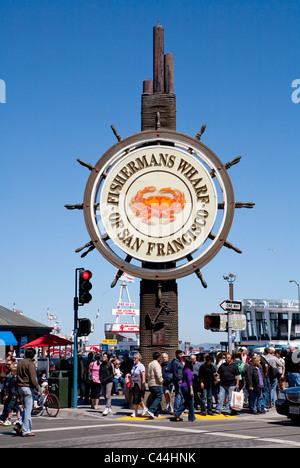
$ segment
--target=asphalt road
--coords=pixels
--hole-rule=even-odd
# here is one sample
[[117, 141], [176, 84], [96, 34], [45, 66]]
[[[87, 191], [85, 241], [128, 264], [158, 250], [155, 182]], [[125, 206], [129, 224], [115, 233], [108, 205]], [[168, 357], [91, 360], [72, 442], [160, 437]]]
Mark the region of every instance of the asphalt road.
[[[198, 454], [202, 448], [300, 448], [300, 427], [292, 423], [286, 418], [277, 414], [274, 408], [266, 415], [253, 416], [245, 413], [235, 417], [215, 417], [205, 418], [198, 416], [196, 421], [192, 423], [187, 421], [187, 415], [183, 415], [183, 422], [174, 422], [170, 415], [165, 415], [161, 418], [153, 420], [140, 417], [132, 419], [126, 415], [121, 417], [117, 414], [111, 415], [105, 418], [99, 413], [88, 411], [74, 413], [70, 411], [61, 411], [55, 419], [45, 416], [33, 418], [33, 429], [35, 437], [26, 438], [14, 435], [12, 427], [0, 427], [0, 448], [101, 448], [103, 458], [116, 456], [133, 454], [135, 449], [141, 449], [139, 455], [140, 459], [133, 463], [144, 462], [151, 453], [172, 454], [175, 458], [168, 460], [176, 463], [176, 453]], [[106, 459], [105, 461], [119, 461]]]

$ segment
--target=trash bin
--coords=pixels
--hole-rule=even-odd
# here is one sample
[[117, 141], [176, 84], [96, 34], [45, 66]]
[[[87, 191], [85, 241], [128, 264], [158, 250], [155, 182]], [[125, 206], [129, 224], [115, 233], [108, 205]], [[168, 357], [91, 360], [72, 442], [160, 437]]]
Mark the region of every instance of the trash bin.
[[66, 408], [71, 407], [72, 395], [72, 377], [69, 371], [52, 371], [49, 377], [48, 382], [49, 392], [54, 394], [58, 397], [60, 408]]

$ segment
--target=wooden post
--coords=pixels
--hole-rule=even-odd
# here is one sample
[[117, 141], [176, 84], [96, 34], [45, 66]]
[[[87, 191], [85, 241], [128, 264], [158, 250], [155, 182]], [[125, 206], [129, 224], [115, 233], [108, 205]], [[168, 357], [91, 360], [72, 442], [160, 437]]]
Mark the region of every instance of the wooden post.
[[153, 28], [153, 89], [154, 93], [164, 93], [164, 28], [159, 24]]
[[[178, 299], [177, 284], [175, 280], [164, 281], [160, 283], [156, 281], [145, 280], [143, 279], [140, 284], [140, 349], [143, 363], [146, 367], [153, 360], [152, 356], [154, 351], [167, 352], [171, 361], [175, 356], [175, 352], [178, 348]], [[153, 88], [151, 80], [145, 80], [143, 84], [141, 121], [142, 131], [156, 128], [156, 116], [158, 111], [160, 114], [160, 121], [161, 127], [176, 130], [176, 98], [174, 92], [174, 77], [173, 54], [168, 54], [164, 55], [164, 28], [159, 25], [153, 28]], [[149, 323], [156, 315], [162, 303], [167, 303], [169, 310], [163, 310], [159, 317], [160, 321], [163, 325], [162, 333], [158, 333], [159, 339], [155, 339], [155, 335]], [[148, 263], [143, 265], [147, 268], [157, 268], [156, 264]]]
[[164, 85], [165, 93], [170, 94], [174, 93], [174, 58], [173, 54], [169, 53], [165, 54], [164, 61], [164, 77], [165, 83]]

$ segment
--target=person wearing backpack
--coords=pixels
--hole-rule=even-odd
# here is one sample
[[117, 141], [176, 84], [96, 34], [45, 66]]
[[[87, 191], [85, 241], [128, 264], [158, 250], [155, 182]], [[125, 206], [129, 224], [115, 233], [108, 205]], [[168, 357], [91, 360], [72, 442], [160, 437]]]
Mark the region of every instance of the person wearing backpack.
[[268, 385], [268, 378], [269, 380], [270, 397], [271, 403], [271, 407], [275, 406], [275, 402], [277, 398], [276, 390], [278, 379], [281, 375], [280, 371], [282, 367], [280, 360], [275, 356], [275, 349], [272, 347], [266, 347], [264, 353], [264, 357], [267, 362], [268, 366], [268, 375], [266, 381], [266, 385]]

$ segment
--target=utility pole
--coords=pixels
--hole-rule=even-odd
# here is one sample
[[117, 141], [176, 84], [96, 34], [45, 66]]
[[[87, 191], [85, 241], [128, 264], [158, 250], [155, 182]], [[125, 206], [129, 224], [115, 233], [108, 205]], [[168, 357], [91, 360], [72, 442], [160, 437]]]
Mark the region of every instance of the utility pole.
[[[228, 321], [227, 319], [228, 325], [228, 353], [232, 355], [233, 350], [232, 341], [232, 309], [229, 309], [228, 312]], [[223, 278], [228, 281], [229, 285], [229, 300], [232, 302], [234, 299], [234, 293], [233, 284], [236, 279], [236, 276], [231, 273], [227, 275], [223, 275]]]

